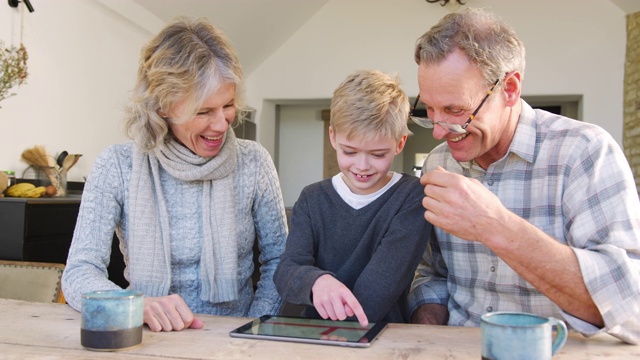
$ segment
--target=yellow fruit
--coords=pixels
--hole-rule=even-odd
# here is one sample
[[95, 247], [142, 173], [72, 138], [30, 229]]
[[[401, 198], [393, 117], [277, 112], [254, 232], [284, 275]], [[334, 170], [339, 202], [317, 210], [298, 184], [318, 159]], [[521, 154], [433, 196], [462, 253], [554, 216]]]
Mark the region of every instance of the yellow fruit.
[[26, 191], [20, 194], [20, 197], [27, 198], [38, 198], [42, 196], [46, 193], [46, 187], [44, 186], [40, 186]]
[[10, 187], [5, 191], [5, 195], [11, 197], [20, 197], [23, 192], [37, 188], [33, 184], [29, 183], [19, 183], [14, 185]]

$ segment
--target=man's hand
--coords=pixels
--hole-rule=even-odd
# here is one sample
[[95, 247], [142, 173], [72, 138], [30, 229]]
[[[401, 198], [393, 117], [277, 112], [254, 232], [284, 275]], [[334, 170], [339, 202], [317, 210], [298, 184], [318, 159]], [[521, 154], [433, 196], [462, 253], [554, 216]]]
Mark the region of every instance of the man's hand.
[[346, 286], [329, 274], [324, 274], [316, 280], [312, 288], [313, 300], [314, 306], [323, 319], [331, 318], [333, 320], [344, 320], [348, 317], [355, 315], [359, 322], [363, 327], [368, 325], [368, 320], [361, 305], [350, 290]]
[[448, 320], [449, 316], [448, 310], [446, 306], [438, 304], [422, 304], [412, 315], [411, 322], [415, 324], [438, 325], [447, 325]]
[[[480, 242], [493, 252], [521, 277], [565, 311], [598, 327], [605, 326], [602, 315], [592, 299], [584, 281], [576, 254], [569, 246], [553, 238], [537, 227], [505, 208], [497, 197], [477, 180], [452, 173], [439, 167], [421, 176], [421, 182], [425, 187], [425, 196], [422, 203], [426, 210], [425, 219], [446, 232], [465, 240]], [[419, 322], [432, 320], [422, 318], [423, 314], [416, 314]]]
[[436, 169], [423, 175], [420, 180], [425, 187], [425, 196], [422, 203], [426, 210], [425, 219], [439, 228], [460, 238], [475, 241], [481, 241], [483, 236], [490, 234], [500, 225], [507, 224], [508, 218], [513, 214], [503, 206], [499, 199], [477, 180], [468, 178], [461, 175], [449, 172], [438, 166]]
[[144, 297], [144, 321], [153, 332], [164, 331], [179, 331], [186, 328], [199, 329], [204, 326], [203, 322], [199, 319], [195, 318], [193, 314], [182, 298], [175, 294], [171, 295], [158, 297]]

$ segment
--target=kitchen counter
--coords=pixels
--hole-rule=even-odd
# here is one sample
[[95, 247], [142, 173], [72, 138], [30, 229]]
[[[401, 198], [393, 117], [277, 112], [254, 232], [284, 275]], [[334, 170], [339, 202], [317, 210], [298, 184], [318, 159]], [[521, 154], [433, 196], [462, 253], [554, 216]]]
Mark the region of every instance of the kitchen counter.
[[31, 198], [9, 197], [4, 197], [0, 198], [0, 202], [17, 203], [42, 204], [79, 204], [81, 200], [81, 195], [71, 194], [65, 197], [51, 197]]

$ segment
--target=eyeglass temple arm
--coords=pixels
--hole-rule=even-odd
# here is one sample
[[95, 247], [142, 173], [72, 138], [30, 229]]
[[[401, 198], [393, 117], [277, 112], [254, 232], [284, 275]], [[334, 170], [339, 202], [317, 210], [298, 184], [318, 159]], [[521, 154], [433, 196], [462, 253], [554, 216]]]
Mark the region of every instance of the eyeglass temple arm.
[[464, 124], [461, 129], [466, 129], [471, 121], [473, 120], [485, 102], [491, 94], [492, 94], [493, 90], [500, 80], [501, 79], [497, 79], [487, 93], [483, 99], [480, 104], [476, 109], [469, 117], [469, 118]]
[[416, 108], [419, 100], [420, 99], [419, 95], [417, 95], [416, 99], [413, 105], [410, 109], [410, 113], [408, 114], [412, 115]]

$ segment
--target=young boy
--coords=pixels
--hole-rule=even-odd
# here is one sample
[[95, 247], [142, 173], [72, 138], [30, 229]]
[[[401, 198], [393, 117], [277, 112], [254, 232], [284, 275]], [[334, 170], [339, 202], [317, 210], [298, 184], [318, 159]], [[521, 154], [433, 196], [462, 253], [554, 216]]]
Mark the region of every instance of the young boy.
[[354, 315], [363, 327], [370, 321], [409, 322], [407, 295], [419, 259], [425, 248], [432, 226], [424, 219], [423, 188], [415, 176], [390, 172], [395, 155], [400, 154], [410, 133], [407, 127], [409, 104], [407, 96], [400, 88], [398, 80], [378, 71], [358, 71], [348, 77], [333, 93], [329, 133], [331, 142], [337, 153], [338, 164], [341, 172], [333, 177], [305, 187], [292, 211], [291, 225], [286, 247], [274, 277], [277, 289], [284, 301], [305, 306], [304, 316], [343, 320]]

